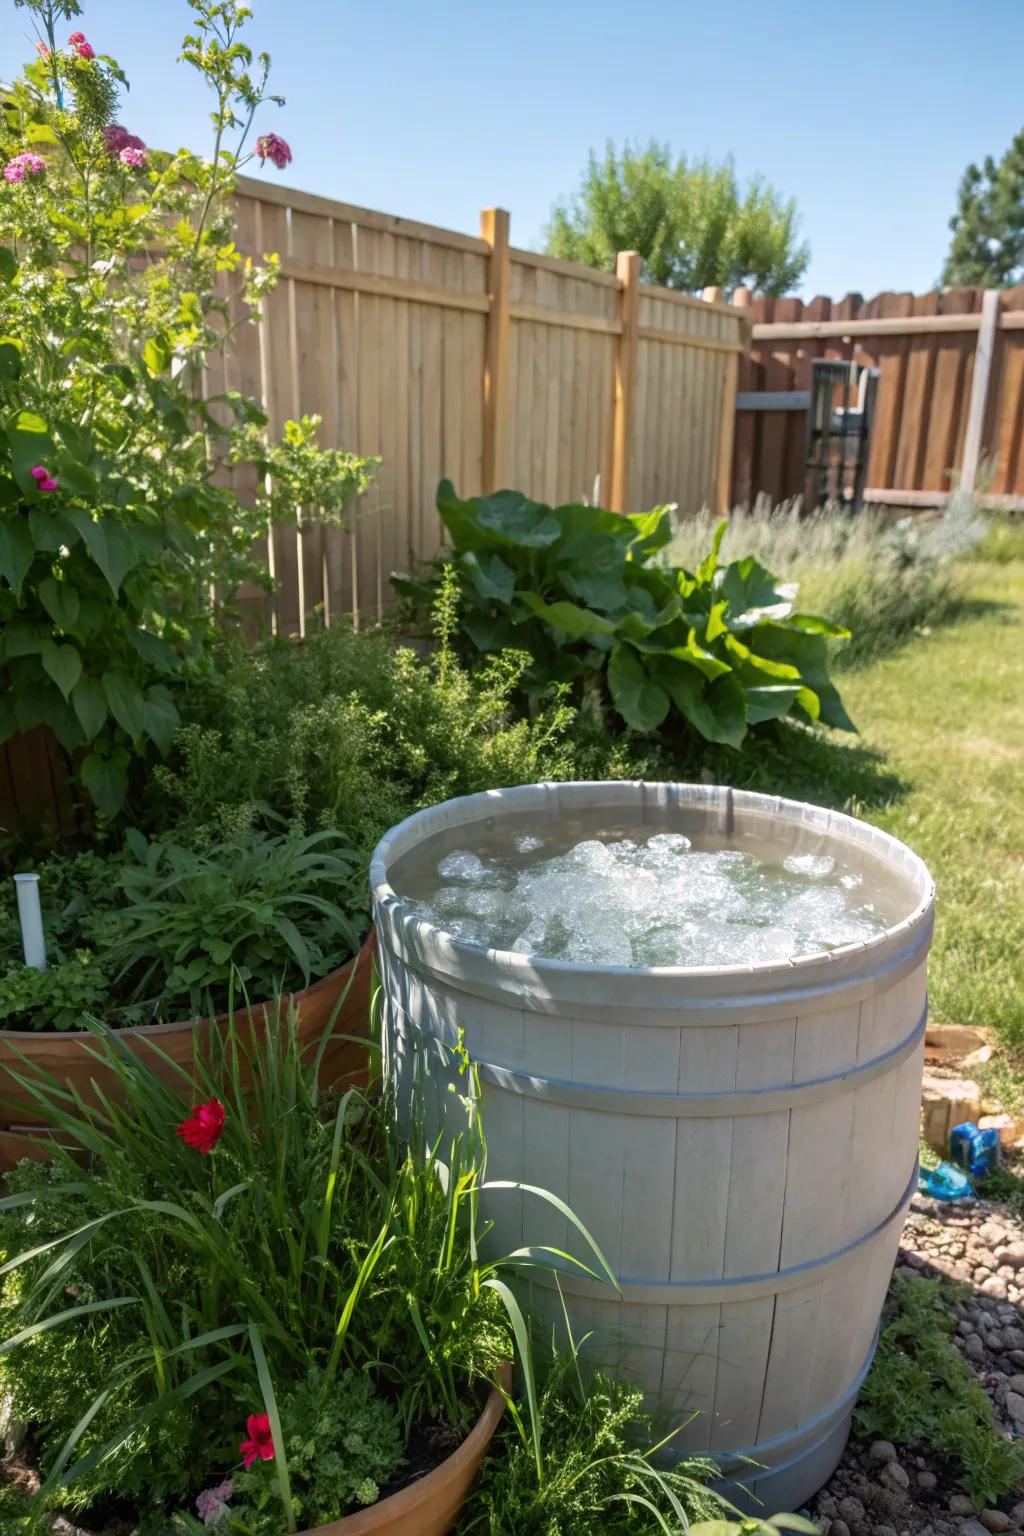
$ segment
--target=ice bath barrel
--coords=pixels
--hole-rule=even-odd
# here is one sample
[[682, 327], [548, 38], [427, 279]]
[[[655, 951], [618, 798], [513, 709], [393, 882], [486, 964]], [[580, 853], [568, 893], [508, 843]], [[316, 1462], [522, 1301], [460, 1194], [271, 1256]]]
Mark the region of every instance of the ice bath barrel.
[[[411, 816], [380, 841], [370, 868], [392, 1067], [407, 1093], [411, 1063], [463, 1038], [480, 1071], [491, 1177], [541, 1185], [565, 1199], [592, 1232], [617, 1276], [621, 1291], [572, 1277], [564, 1285], [576, 1330], [593, 1329], [599, 1359], [637, 1378], [652, 1405], [674, 1423], [694, 1415], [675, 1443], [683, 1452], [711, 1452], [766, 1513], [799, 1506], [832, 1473], [844, 1445], [857, 1392], [872, 1358], [881, 1309], [915, 1178], [933, 884], [923, 862], [893, 838], [848, 816], [792, 801], [714, 787], [619, 782], [529, 786], [459, 798]], [[457, 941], [407, 910], [402, 872], [424, 856], [473, 849], [499, 833], [544, 837], [611, 826], [684, 833], [696, 848], [752, 850], [765, 859], [827, 855], [856, 875], [887, 916], [877, 937], [794, 959], [722, 968], [569, 964]], [[556, 1211], [526, 1195], [493, 1195], [487, 1210], [505, 1252], [528, 1243], [580, 1249]], [[430, 1083], [423, 1093], [429, 1118], [453, 1100]]]

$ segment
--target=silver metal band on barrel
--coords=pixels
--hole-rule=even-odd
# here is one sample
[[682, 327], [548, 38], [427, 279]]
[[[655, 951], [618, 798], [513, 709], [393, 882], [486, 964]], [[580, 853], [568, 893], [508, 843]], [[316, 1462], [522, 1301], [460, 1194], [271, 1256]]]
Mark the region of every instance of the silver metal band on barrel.
[[[732, 1092], [667, 1094], [638, 1088], [624, 1090], [554, 1078], [543, 1078], [472, 1058], [482, 1081], [505, 1091], [549, 1103], [603, 1113], [650, 1116], [664, 1118], [726, 1118], [770, 1114], [831, 1099], [852, 1087], [859, 1088], [894, 1068], [913, 1053], [925, 1035], [927, 1006], [911, 1033], [890, 1050], [869, 1061], [828, 1076], [799, 1083]], [[442, 1054], [450, 1050], [437, 1036], [425, 1033], [414, 1026], [414, 1033], [425, 1042], [433, 1042]]]
[[[746, 1276], [664, 1282], [629, 1276], [617, 1276], [623, 1302], [630, 1305], [685, 1306], [729, 1304], [793, 1290], [813, 1280], [829, 1278], [854, 1261], [863, 1248], [902, 1220], [917, 1183], [918, 1165], [915, 1158], [912, 1174], [897, 1204], [875, 1227], [833, 1252], [779, 1271]], [[566, 1294], [616, 1304], [617, 1298], [607, 1284], [589, 1281], [573, 1273], [559, 1271], [557, 1282]], [[542, 1268], [531, 1272], [531, 1283], [554, 1289], [556, 1282]]]

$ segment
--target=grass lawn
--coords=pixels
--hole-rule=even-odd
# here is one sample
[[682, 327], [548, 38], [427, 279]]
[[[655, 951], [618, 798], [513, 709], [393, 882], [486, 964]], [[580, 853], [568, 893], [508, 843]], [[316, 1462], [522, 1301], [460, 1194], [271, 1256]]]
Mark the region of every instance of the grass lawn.
[[[878, 755], [899, 783], [871, 788], [859, 812], [912, 846], [929, 863], [938, 887], [937, 928], [930, 973], [930, 1007], [938, 1021], [993, 1025], [1006, 1045], [1024, 1053], [1024, 544], [1013, 559], [973, 559], [962, 566], [969, 601], [961, 617], [952, 625], [915, 639], [891, 656], [841, 678], [845, 701], [862, 734], [862, 745]], [[993, 541], [981, 551], [1014, 555], [1005, 540]]]

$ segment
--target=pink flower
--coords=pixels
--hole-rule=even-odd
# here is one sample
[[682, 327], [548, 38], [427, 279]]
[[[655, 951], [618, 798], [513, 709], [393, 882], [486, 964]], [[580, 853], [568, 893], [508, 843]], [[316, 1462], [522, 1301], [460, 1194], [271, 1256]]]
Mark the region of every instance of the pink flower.
[[212, 1524], [223, 1515], [228, 1513], [228, 1502], [234, 1494], [234, 1481], [229, 1478], [216, 1487], [202, 1491], [196, 1498], [196, 1507], [199, 1518], [206, 1524]]
[[45, 61], [49, 61], [51, 57], [51, 51], [47, 45], [41, 41], [37, 41], [36, 45], [36, 49], [41, 58]]
[[55, 492], [58, 488], [58, 483], [44, 466], [39, 465], [32, 468], [30, 472], [37, 485], [37, 489], [41, 492]]
[[141, 169], [146, 165], [147, 157], [146, 150], [131, 146], [126, 146], [119, 151], [118, 159], [123, 166]]
[[23, 182], [26, 176], [40, 176], [46, 170], [46, 160], [40, 155], [33, 152], [23, 152], [12, 159], [4, 168], [3, 175], [8, 182], [13, 184]]
[[268, 1415], [264, 1413], [248, 1416], [246, 1427], [249, 1438], [239, 1446], [244, 1468], [249, 1468], [257, 1458], [267, 1461], [272, 1460], [275, 1454], [273, 1441]]
[[69, 44], [73, 46], [82, 43], [86, 41], [84, 34], [79, 31], [71, 33], [68, 40]]
[[74, 50], [78, 57], [85, 60], [92, 60], [95, 56], [95, 52], [92, 46], [81, 32], [76, 31], [69, 36], [69, 44]]
[[106, 149], [112, 155], [118, 156], [126, 148], [130, 148], [144, 151], [146, 146], [143, 140], [137, 136], [130, 133], [120, 124], [113, 123], [106, 126], [103, 130]]
[[225, 1106], [215, 1099], [195, 1107], [191, 1115], [178, 1125], [177, 1133], [189, 1147], [204, 1155], [212, 1151], [219, 1141], [223, 1132], [226, 1115]]
[[284, 169], [292, 160], [292, 153], [286, 141], [274, 133], [269, 133], [259, 137], [256, 142], [256, 154], [263, 161], [270, 159], [278, 169]]

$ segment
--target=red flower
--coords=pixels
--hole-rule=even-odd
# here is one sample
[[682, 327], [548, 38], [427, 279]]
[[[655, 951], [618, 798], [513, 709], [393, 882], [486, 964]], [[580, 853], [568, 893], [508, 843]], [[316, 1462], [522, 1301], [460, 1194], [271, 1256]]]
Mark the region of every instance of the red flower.
[[257, 1458], [268, 1461], [273, 1459], [275, 1452], [268, 1414], [263, 1413], [255, 1415], [250, 1415], [247, 1419], [246, 1427], [249, 1439], [243, 1441], [239, 1448], [245, 1468], [249, 1468]]
[[177, 1128], [177, 1135], [181, 1137], [189, 1147], [198, 1151], [202, 1155], [209, 1153], [217, 1144], [223, 1132], [226, 1113], [224, 1105], [215, 1099], [206, 1103], [196, 1106], [191, 1115], [181, 1122]]
[[255, 150], [258, 157], [263, 161], [270, 159], [278, 169], [284, 169], [292, 160], [292, 153], [288, 144], [284, 139], [272, 132], [259, 137], [256, 142]]

